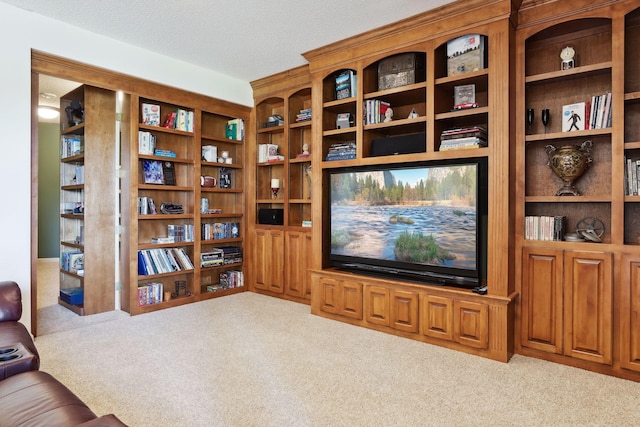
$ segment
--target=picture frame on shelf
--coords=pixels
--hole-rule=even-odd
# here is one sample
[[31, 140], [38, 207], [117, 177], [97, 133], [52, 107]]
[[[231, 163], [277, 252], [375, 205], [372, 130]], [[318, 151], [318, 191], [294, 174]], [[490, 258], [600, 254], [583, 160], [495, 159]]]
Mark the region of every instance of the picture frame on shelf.
[[143, 180], [144, 184], [156, 184], [160, 185], [164, 184], [163, 162], [156, 160], [151, 160], [146, 159], [142, 160], [143, 172]]

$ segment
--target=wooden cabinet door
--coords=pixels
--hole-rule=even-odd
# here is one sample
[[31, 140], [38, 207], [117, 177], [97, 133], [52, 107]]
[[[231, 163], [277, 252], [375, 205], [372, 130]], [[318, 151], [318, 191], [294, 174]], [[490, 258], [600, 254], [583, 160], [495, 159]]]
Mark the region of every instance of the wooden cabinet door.
[[370, 285], [365, 287], [364, 294], [364, 318], [369, 323], [386, 326], [389, 326], [389, 292], [388, 288], [381, 286]]
[[552, 353], [562, 354], [563, 320], [563, 281], [563, 250], [552, 250], [524, 248], [523, 255], [523, 268], [521, 306], [521, 344], [525, 347], [532, 348]]
[[310, 297], [310, 289], [308, 275], [308, 268], [310, 261], [311, 254], [310, 233], [294, 231], [287, 231], [285, 237], [285, 252], [286, 256], [285, 263], [286, 267], [285, 276], [285, 294], [292, 296], [301, 298]]
[[418, 332], [419, 324], [419, 296], [417, 293], [397, 290], [391, 290], [389, 294], [390, 300], [390, 326], [395, 329], [407, 332]]
[[320, 310], [328, 313], [339, 314], [341, 304], [339, 303], [340, 295], [339, 289], [340, 285], [338, 280], [331, 278], [323, 277], [319, 279], [320, 301]]
[[459, 301], [455, 300], [453, 308], [454, 316], [453, 328], [454, 336], [454, 341], [472, 347], [486, 349], [488, 344], [488, 308], [486, 304], [466, 301]]
[[622, 271], [622, 276], [620, 294], [620, 333], [621, 339], [620, 354], [620, 364], [624, 368], [640, 372], [640, 256], [624, 254], [621, 261]]
[[453, 341], [453, 299], [430, 295], [423, 295], [423, 310], [422, 314], [423, 330], [423, 334], [430, 337], [442, 339], [449, 341]]
[[358, 282], [344, 280], [346, 281], [341, 281], [340, 285], [341, 299], [340, 298], [341, 306], [340, 314], [344, 316], [356, 319], [363, 319], [363, 300], [362, 283]]
[[566, 355], [577, 358], [604, 364], [612, 364], [612, 255], [608, 253], [580, 251], [566, 251], [565, 256], [564, 292], [565, 314], [564, 348]]
[[283, 235], [280, 230], [273, 230], [255, 229], [254, 252], [255, 256], [254, 265], [256, 281], [254, 286], [259, 289], [269, 290], [273, 292], [282, 293], [284, 289], [284, 248]]

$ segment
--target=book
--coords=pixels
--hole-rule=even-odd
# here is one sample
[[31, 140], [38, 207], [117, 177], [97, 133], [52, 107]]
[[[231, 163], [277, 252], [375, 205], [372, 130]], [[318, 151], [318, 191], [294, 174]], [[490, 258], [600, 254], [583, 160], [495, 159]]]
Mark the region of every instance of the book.
[[175, 167], [174, 162], [170, 161], [162, 161], [163, 183], [166, 185], [176, 185], [176, 180]]
[[486, 53], [485, 49], [486, 41], [486, 37], [479, 34], [470, 34], [447, 41], [447, 76], [453, 76], [463, 74], [468, 72], [477, 71], [485, 68], [486, 64]]
[[143, 182], [146, 184], [164, 184], [163, 163], [158, 160], [154, 160], [142, 159], [143, 171]]
[[562, 131], [565, 132], [585, 130], [585, 120], [586, 102], [575, 103], [562, 106]]
[[155, 104], [143, 103], [142, 106], [142, 123], [146, 125], [155, 126], [160, 126], [160, 106]]
[[356, 73], [352, 70], [344, 70], [336, 74], [335, 79], [335, 99], [337, 100], [344, 99], [352, 97], [356, 95]]

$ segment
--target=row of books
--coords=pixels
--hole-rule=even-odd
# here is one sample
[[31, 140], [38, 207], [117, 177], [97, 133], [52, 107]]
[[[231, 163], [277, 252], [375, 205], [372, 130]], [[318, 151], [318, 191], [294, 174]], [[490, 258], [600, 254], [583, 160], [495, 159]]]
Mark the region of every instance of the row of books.
[[227, 247], [213, 248], [209, 251], [200, 253], [200, 266], [204, 268], [239, 263], [241, 263], [243, 259], [243, 253], [241, 247], [229, 246]]
[[138, 199], [138, 203], [137, 208], [139, 216], [140, 215], [157, 214], [157, 210], [153, 198], [145, 196], [139, 196]]
[[219, 283], [214, 285], [208, 285], [206, 288], [207, 292], [214, 292], [227, 289], [242, 287], [244, 286], [244, 276], [242, 271], [234, 270], [228, 270], [220, 273], [219, 278]]
[[163, 284], [159, 282], [154, 282], [152, 283], [142, 284], [138, 286], [138, 306], [144, 306], [159, 303], [163, 301]]
[[69, 272], [77, 274], [82, 276], [84, 271], [84, 253], [80, 251], [74, 250], [72, 251], [62, 251], [60, 258], [60, 265], [61, 269]]
[[76, 165], [74, 169], [75, 174], [70, 183], [71, 184], [84, 184], [84, 175], [85, 169], [84, 165]]
[[345, 160], [352, 159], [356, 159], [356, 145], [355, 141], [345, 142], [332, 144], [329, 148], [328, 153], [325, 159], [327, 161]]
[[301, 122], [308, 121], [312, 119], [312, 110], [311, 108], [307, 108], [305, 109], [301, 109], [299, 113], [296, 116], [295, 122]]
[[236, 119], [232, 119], [227, 122], [225, 130], [225, 137], [228, 139], [236, 140], [240, 141], [244, 140], [244, 134], [245, 130], [244, 125], [244, 120], [237, 118]]
[[470, 127], [455, 128], [446, 130], [441, 133], [441, 138], [440, 151], [454, 150], [463, 149], [483, 147], [487, 146], [488, 133], [486, 128], [482, 126], [472, 126]]
[[384, 122], [385, 118], [385, 114], [390, 107], [390, 103], [385, 101], [374, 99], [365, 100], [364, 107], [364, 125], [376, 124]]
[[566, 216], [525, 216], [525, 239], [530, 240], [560, 241], [564, 239]]
[[223, 223], [206, 223], [202, 224], [202, 240], [215, 240], [224, 239], [239, 238], [239, 224], [236, 222], [225, 222]]
[[194, 241], [194, 226], [191, 224], [167, 224], [167, 233], [169, 238], [173, 238], [175, 242], [190, 242]]
[[138, 251], [138, 275], [143, 276], [153, 275], [185, 270], [193, 270], [194, 266], [183, 248], [159, 248], [155, 249], [144, 249]]
[[625, 157], [625, 195], [634, 195], [634, 196], [639, 194], [640, 181], [640, 159], [635, 160]]
[[264, 163], [270, 161], [277, 161], [284, 160], [283, 156], [279, 155], [279, 149], [278, 145], [274, 144], [258, 144], [258, 163]]
[[610, 92], [602, 95], [593, 96], [590, 101], [564, 105], [562, 109], [562, 132], [568, 132], [578, 130], [598, 129], [611, 127], [611, 107], [612, 95]]
[[69, 157], [81, 154], [84, 152], [84, 142], [82, 136], [72, 135], [63, 135], [61, 138], [61, 158]]
[[138, 133], [138, 138], [139, 154], [149, 155], [153, 154], [156, 146], [156, 136], [150, 132], [140, 130]]

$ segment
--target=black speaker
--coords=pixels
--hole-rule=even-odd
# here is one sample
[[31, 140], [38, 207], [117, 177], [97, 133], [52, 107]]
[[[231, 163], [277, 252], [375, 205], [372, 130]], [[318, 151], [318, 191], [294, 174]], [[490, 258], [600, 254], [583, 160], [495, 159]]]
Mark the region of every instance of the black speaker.
[[421, 153], [426, 151], [426, 133], [417, 133], [415, 134], [409, 134], [376, 139], [372, 140], [370, 156], [383, 156], [399, 154]]
[[283, 225], [284, 221], [284, 209], [263, 208], [265, 209], [259, 209], [258, 214], [258, 223], [260, 224], [279, 225]]

